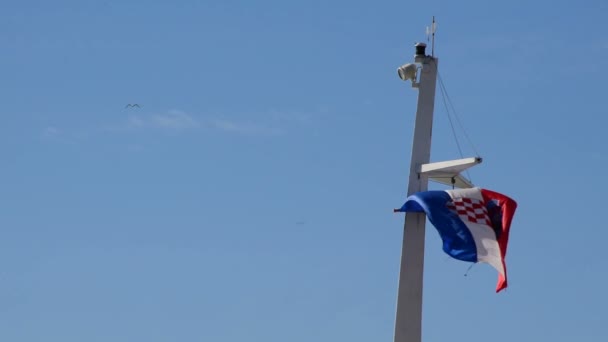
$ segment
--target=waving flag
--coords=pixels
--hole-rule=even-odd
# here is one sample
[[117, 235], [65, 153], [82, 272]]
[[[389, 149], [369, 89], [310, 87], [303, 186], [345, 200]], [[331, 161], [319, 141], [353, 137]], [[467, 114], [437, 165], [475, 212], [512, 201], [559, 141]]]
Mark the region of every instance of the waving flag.
[[499, 272], [496, 293], [507, 287], [507, 275], [505, 261], [510, 225], [518, 203], [503, 194], [480, 188], [454, 190], [418, 192], [408, 197], [404, 205], [399, 209], [395, 209], [395, 212], [425, 212], [429, 220], [438, 231], [443, 242], [443, 251], [455, 259], [471, 262], [484, 262], [489, 264]]

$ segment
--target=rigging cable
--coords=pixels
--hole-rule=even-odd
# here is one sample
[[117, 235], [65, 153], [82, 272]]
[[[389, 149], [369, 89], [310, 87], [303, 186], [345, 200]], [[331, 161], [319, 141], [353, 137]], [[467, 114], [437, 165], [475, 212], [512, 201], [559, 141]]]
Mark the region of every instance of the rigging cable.
[[[444, 106], [445, 104], [445, 98], [452, 109], [453, 114], [458, 124], [469, 144], [475, 153], [478, 158], [480, 155], [463, 125], [457, 113], [449, 95], [446, 88], [444, 84], [440, 73], [438, 71], [438, 77], [439, 81], [440, 89], [442, 93], [442, 97], [444, 97]], [[453, 133], [454, 131], [453, 123], [450, 117], [450, 123], [452, 126]], [[448, 109], [448, 116], [450, 116], [450, 112]], [[447, 109], [447, 104], [446, 107]]]
[[[449, 102], [449, 97], [447, 93], [447, 90], [438, 71], [438, 76], [440, 88], [440, 94], [441, 92], [443, 102], [446, 109], [446, 114], [448, 118], [453, 135], [461, 158], [464, 158], [463, 152], [459, 142], [453, 122], [451, 113], [449, 108], [447, 104], [448, 102], [451, 104], [453, 109], [454, 107], [450, 100]], [[468, 169], [464, 172], [469, 180], [469, 181], [473, 182], [473, 181]], [[469, 143], [473, 148], [478, 157], [480, 157], [476, 150], [472, 144], [469, 139]], [[462, 126], [460, 125], [465, 134], [466, 137], [466, 132]], [[457, 118], [456, 114], [453, 115]], [[448, 101], [445, 99], [448, 98]]]
[[450, 110], [447, 104], [446, 97], [446, 92], [439, 76], [440, 84], [440, 91], [442, 98], [444, 106], [446, 110], [447, 115], [450, 125], [454, 138], [457, 147], [461, 158], [464, 158], [464, 156], [456, 133], [452, 118], [450, 114]]
[[[477, 157], [481, 157], [477, 149], [470, 138], [461, 121], [450, 98], [440, 73], [437, 70], [437, 74], [439, 81], [439, 86], [444, 106], [446, 108], [446, 112], [449, 121], [453, 136], [461, 158], [464, 158], [463, 152], [458, 138], [452, 117], [452, 115], [454, 116], [468, 143], [473, 150]], [[470, 181], [472, 181], [469, 170], [465, 170], [465, 172]], [[436, 63], [434, 67], [437, 67]]]

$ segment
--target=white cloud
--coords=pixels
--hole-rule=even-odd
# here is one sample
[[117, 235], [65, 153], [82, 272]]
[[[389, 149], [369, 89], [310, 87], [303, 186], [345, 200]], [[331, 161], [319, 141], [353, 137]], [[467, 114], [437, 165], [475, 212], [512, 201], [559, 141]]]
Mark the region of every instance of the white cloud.
[[196, 128], [200, 126], [199, 122], [187, 113], [177, 110], [173, 110], [162, 114], [157, 114], [147, 117], [140, 115], [133, 115], [128, 118], [127, 126], [130, 128], [144, 128], [148, 127], [169, 130], [180, 130]]
[[50, 138], [57, 137], [61, 132], [59, 129], [53, 126], [48, 126], [44, 128], [42, 135], [45, 138]]
[[128, 126], [133, 127], [143, 127], [145, 124], [144, 120], [137, 116], [130, 116], [128, 120]]
[[135, 153], [143, 151], [144, 147], [142, 145], [138, 144], [131, 144], [127, 146], [127, 150], [130, 152], [134, 152]]
[[192, 117], [186, 113], [176, 110], [172, 110], [165, 114], [158, 114], [151, 117], [151, 122], [155, 127], [171, 129], [180, 129], [195, 128], [199, 126], [199, 123]]
[[253, 120], [247, 120], [206, 115], [202, 116], [195, 116], [176, 109], [163, 113], [149, 115], [141, 114], [130, 115], [122, 125], [107, 129], [113, 131], [136, 130], [160, 130], [170, 132], [190, 130], [214, 130], [234, 134], [261, 136], [268, 136], [285, 134], [288, 129], [310, 125], [315, 121], [326, 114], [328, 108], [322, 107], [316, 110], [307, 112], [289, 110], [285, 111], [271, 110], [261, 113], [255, 113], [247, 116], [256, 118]]
[[306, 123], [311, 121], [312, 117], [311, 113], [295, 111], [288, 111], [270, 110], [269, 113], [270, 118], [274, 121], [284, 123]]
[[274, 135], [283, 133], [282, 129], [267, 126], [265, 125], [248, 122], [242, 122], [227, 120], [218, 119], [210, 120], [210, 124], [213, 128], [224, 131], [229, 132], [245, 134], [262, 135]]
[[257, 113], [252, 113], [247, 117], [256, 117], [255, 121], [236, 120], [232, 119], [216, 118], [205, 121], [205, 124], [215, 129], [237, 134], [260, 135], [277, 135], [284, 134], [288, 131], [302, 129], [312, 129], [330, 113], [330, 109], [326, 106], [319, 106], [318, 108], [306, 111], [302, 110], [283, 110], [271, 109], [265, 112]]

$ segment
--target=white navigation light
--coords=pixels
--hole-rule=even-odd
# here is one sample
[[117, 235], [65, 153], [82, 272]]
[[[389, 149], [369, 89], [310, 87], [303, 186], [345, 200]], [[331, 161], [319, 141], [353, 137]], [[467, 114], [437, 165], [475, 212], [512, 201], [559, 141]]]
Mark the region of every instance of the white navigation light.
[[398, 74], [400, 78], [404, 81], [411, 80], [415, 81], [417, 76], [417, 69], [418, 69], [417, 65], [412, 63], [408, 63], [398, 68]]

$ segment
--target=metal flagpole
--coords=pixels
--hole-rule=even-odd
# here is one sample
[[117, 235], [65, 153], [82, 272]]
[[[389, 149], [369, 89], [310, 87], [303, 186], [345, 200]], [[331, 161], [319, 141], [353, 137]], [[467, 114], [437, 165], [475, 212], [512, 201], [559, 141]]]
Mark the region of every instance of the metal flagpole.
[[[394, 342], [421, 342], [422, 314], [423, 279], [425, 236], [425, 224], [426, 218], [424, 213], [412, 213], [408, 212], [405, 216], [404, 230], [397, 299]], [[437, 57], [425, 55], [426, 44], [419, 42], [416, 46], [415, 63], [407, 64], [398, 69], [399, 76], [404, 80], [411, 80], [413, 88], [418, 88], [418, 98], [411, 158], [408, 188], [407, 192], [408, 196], [416, 192], [428, 190], [428, 176], [420, 171], [423, 164], [429, 164], [430, 158], [433, 115], [438, 61]]]

